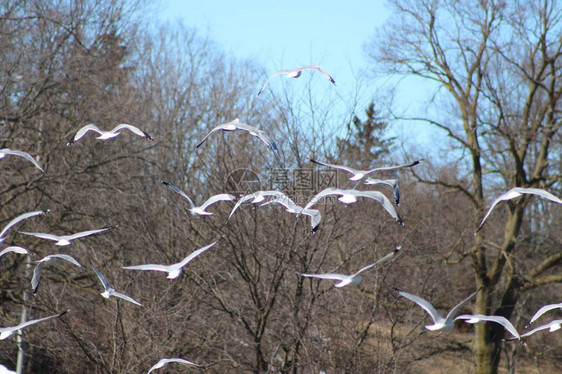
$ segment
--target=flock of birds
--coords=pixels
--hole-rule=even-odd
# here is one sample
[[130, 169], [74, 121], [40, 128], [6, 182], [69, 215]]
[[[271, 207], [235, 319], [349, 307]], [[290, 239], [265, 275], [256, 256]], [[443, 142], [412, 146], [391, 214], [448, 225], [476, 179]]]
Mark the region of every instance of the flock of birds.
[[[403, 221], [396, 209], [400, 201], [400, 192], [397, 179], [377, 179], [368, 177], [378, 172], [391, 171], [413, 167], [423, 161], [417, 160], [407, 164], [363, 170], [357, 170], [347, 166], [325, 163], [310, 159], [313, 163], [326, 167], [344, 171], [351, 174], [350, 181], [358, 183], [351, 189], [327, 188], [319, 192], [303, 207], [298, 205], [280, 190], [258, 191], [239, 197], [225, 193], [209, 197], [203, 204], [196, 206], [187, 193], [166, 181], [161, 181], [164, 185], [188, 201], [190, 214], [203, 216], [214, 214], [206, 209], [219, 202], [236, 201], [228, 219], [245, 203], [265, 205], [280, 204], [290, 214], [311, 216], [311, 234], [316, 232], [321, 222], [321, 211], [312, 207], [329, 196], [338, 196], [338, 201], [345, 204], [355, 203], [360, 198], [371, 199], [379, 203], [396, 222], [403, 226]], [[552, 332], [562, 328], [562, 319], [555, 320], [519, 334], [511, 322], [502, 316], [458, 314], [462, 307], [477, 294], [477, 290], [458, 304], [443, 318], [428, 300], [395, 288], [399, 295], [415, 303], [425, 310], [433, 320], [433, 324], [425, 326], [427, 330], [453, 330], [455, 320], [463, 320], [468, 323], [492, 322], [501, 324], [512, 336], [511, 340], [520, 339], [546, 329]], [[155, 271], [167, 273], [167, 278], [174, 279], [180, 276], [183, 268], [198, 256], [215, 246], [223, 238], [196, 250], [179, 262], [170, 265], [160, 264], [145, 264], [122, 267], [127, 270]], [[401, 245], [385, 256], [350, 275], [333, 273], [313, 274], [301, 273], [303, 277], [337, 281], [334, 287], [342, 287], [359, 284], [362, 279], [361, 274], [390, 259], [400, 251]], [[277, 145], [265, 132], [242, 122], [237, 118], [232, 121], [215, 127], [197, 144], [196, 148], [200, 147], [212, 134], [221, 131], [244, 131], [257, 138], [279, 156]], [[138, 136], [152, 140], [152, 136], [137, 127], [126, 124], [121, 124], [109, 131], [100, 130], [96, 125], [90, 124], [78, 130], [67, 144], [69, 148], [91, 131], [98, 134], [97, 140], [108, 140], [120, 135], [123, 130], [128, 130]], [[524, 194], [536, 195], [562, 205], [562, 200], [550, 193], [541, 189], [516, 187], [501, 195], [495, 199], [479, 225], [477, 232], [481, 229], [492, 211], [500, 202], [514, 199]], [[19, 231], [18, 233], [52, 241], [58, 246], [68, 246], [74, 240], [106, 232], [117, 226], [112, 226], [66, 235]], [[83, 267], [76, 259], [66, 254], [51, 254], [37, 261], [33, 273], [31, 283], [33, 294], [37, 293], [43, 267], [53, 264], [58, 260], [64, 260], [78, 267]], [[0, 340], [6, 339], [25, 328], [62, 316], [69, 311], [66, 311], [42, 318], [27, 321], [14, 326], [0, 328]], [[317, 64], [299, 68], [278, 71], [271, 75], [259, 92], [258, 96], [262, 93], [273, 77], [283, 74], [290, 78], [298, 78], [304, 70], [316, 70], [336, 85], [334, 79]], [[105, 298], [116, 297], [142, 307], [141, 303], [126, 295], [115, 290], [104, 276], [94, 265], [90, 264], [105, 290], [100, 294]], [[5, 241], [7, 233], [23, 221], [48, 213], [47, 209], [22, 214], [12, 219], [0, 232], [0, 246]], [[384, 184], [392, 187], [394, 205], [382, 192], [359, 190], [355, 189], [361, 183], [368, 185]], [[22, 150], [0, 149], [0, 159], [8, 155], [21, 157], [29, 161], [44, 174], [45, 171], [32, 156]], [[201, 366], [195, 363], [182, 358], [164, 358], [149, 369], [148, 373], [172, 363]], [[562, 303], [542, 306], [529, 321], [528, 327], [544, 314], [555, 309], [562, 309]], [[0, 257], [10, 253], [33, 256], [32, 252], [20, 246], [8, 246], [0, 252]]]

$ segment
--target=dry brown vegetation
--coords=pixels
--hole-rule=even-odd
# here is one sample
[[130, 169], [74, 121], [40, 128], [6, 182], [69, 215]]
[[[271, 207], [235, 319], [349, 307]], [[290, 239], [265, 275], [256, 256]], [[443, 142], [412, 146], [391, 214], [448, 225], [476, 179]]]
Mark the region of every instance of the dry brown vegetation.
[[[187, 202], [160, 183], [162, 179], [182, 188], [198, 203], [213, 195], [238, 188], [229, 177], [235, 170], [250, 169], [262, 179], [262, 190], [277, 186], [267, 181], [280, 166], [270, 151], [248, 133], [215, 134], [197, 151], [194, 146], [208, 130], [235, 117], [265, 130], [278, 140], [286, 170], [309, 170], [317, 177], [319, 167], [308, 162], [310, 155], [329, 162], [365, 167], [396, 163], [399, 143], [387, 135], [388, 123], [373, 105], [359, 112], [336, 142], [329, 126], [331, 102], [298, 107], [286, 91], [280, 98], [269, 92], [255, 99], [255, 87], [260, 87], [260, 68], [225, 55], [209, 40], [183, 25], [166, 25], [149, 33], [140, 30], [145, 7], [141, 2], [39, 1], [8, 0], [0, 4], [0, 147], [22, 150], [31, 153], [47, 172], [43, 175], [29, 162], [13, 156], [0, 160], [0, 227], [23, 212], [49, 208], [51, 213], [23, 222], [9, 233], [3, 245], [22, 245], [41, 256], [67, 252], [84, 265], [83, 269], [62, 262], [46, 268], [36, 297], [30, 287], [31, 270], [26, 257], [12, 254], [0, 258], [0, 325], [17, 325], [23, 310], [33, 319], [69, 309], [65, 316], [24, 330], [25, 373], [144, 373], [162, 357], [186, 357], [202, 367], [167, 366], [167, 372], [252, 373], [362, 373], [473, 372], [482, 366], [472, 354], [479, 328], [498, 349], [494, 358], [497, 372], [553, 373], [562, 370], [562, 335], [545, 332], [529, 338], [525, 347], [490, 336], [492, 328], [461, 324], [452, 332], [440, 334], [424, 330], [428, 317], [418, 306], [396, 296], [392, 286], [426, 297], [443, 313], [484, 283], [487, 295], [462, 312], [504, 313], [520, 330], [540, 305], [561, 301], [560, 264], [562, 210], [557, 205], [526, 197], [495, 210], [482, 235], [474, 238], [475, 227], [490, 199], [528, 177], [533, 179], [524, 186], [541, 186], [560, 196], [560, 49], [548, 62], [554, 87], [538, 96], [536, 106], [550, 109], [533, 111], [528, 117], [539, 122], [537, 133], [531, 135], [505, 121], [493, 128], [494, 110], [484, 120], [475, 108], [469, 128], [483, 132], [482, 171], [498, 175], [475, 183], [473, 166], [427, 158], [424, 164], [388, 177], [398, 177], [403, 198], [398, 208], [406, 227], [399, 227], [376, 202], [364, 199], [355, 204], [326, 203], [318, 206], [323, 218], [317, 233], [311, 236], [309, 218], [286, 213], [280, 206], [242, 206], [228, 222], [231, 203], [212, 205], [213, 216], [190, 216]], [[333, 283], [300, 277], [300, 273], [333, 272], [351, 273], [402, 245], [402, 250], [392, 260], [366, 273], [357, 287], [333, 288]], [[69, 148], [64, 146], [77, 129], [91, 122], [107, 130], [122, 122], [137, 125], [154, 137], [154, 142], [126, 133], [107, 141], [98, 141], [90, 134]], [[173, 263], [224, 235], [224, 240], [189, 264], [178, 279], [168, 280], [163, 273], [123, 270], [123, 266], [150, 263]], [[65, 234], [118, 224], [109, 232], [81, 239], [66, 247], [21, 234], [17, 230]], [[101, 297], [102, 286], [89, 265], [94, 264], [118, 290], [140, 301], [144, 307]], [[514, 168], [507, 150], [494, 150], [527, 138], [529, 158]], [[0, 342], [0, 363], [13, 369], [18, 356], [18, 341], [14, 338]], [[291, 179], [282, 189], [302, 205], [321, 187], [299, 189]], [[493, 283], [481, 275], [496, 263], [503, 268]], [[337, 177], [338, 187], [353, 188], [344, 172]], [[505, 230], [516, 214], [517, 230], [511, 237]], [[536, 161], [542, 169], [538, 174], [525, 173]], [[385, 185], [377, 189], [392, 197]], [[514, 133], [502, 139], [506, 127]], [[547, 141], [547, 156], [540, 153]], [[479, 153], [472, 146], [467, 154]]]

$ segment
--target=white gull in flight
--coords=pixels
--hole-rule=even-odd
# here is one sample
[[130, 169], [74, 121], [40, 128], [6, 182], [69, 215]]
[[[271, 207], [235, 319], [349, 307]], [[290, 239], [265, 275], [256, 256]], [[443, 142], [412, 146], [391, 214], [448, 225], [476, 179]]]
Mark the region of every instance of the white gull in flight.
[[252, 135], [252, 136], [256, 137], [273, 150], [279, 157], [277, 146], [275, 142], [268, 136], [262, 131], [256, 128], [245, 123], [240, 122], [239, 118], [235, 118], [232, 122], [226, 123], [220, 125], [214, 128], [196, 145], [196, 148], [200, 147], [206, 140], [210, 135], [218, 131], [230, 131], [241, 130], [246, 131]]
[[455, 317], [458, 313], [461, 307], [477, 294], [477, 291], [473, 293], [465, 299], [452, 308], [445, 318], [442, 317], [433, 306], [433, 305], [426, 300], [420, 297], [395, 288], [396, 291], [402, 296], [417, 304], [429, 314], [434, 323], [431, 325], [426, 325], [425, 328], [432, 331], [440, 330], [449, 331], [453, 329]]
[[4, 149], [0, 149], [0, 159], [4, 158], [7, 155], [12, 155], [22, 157], [33, 163], [41, 172], [45, 173], [44, 169], [43, 169], [33, 157], [27, 153], [23, 151], [13, 150], [6, 148]]
[[60, 235], [62, 236], [52, 234], [44, 233], [25, 232], [19, 231], [17, 232], [22, 234], [29, 235], [44, 239], [55, 241], [55, 245], [60, 246], [65, 246], [70, 245], [72, 240], [88, 236], [95, 234], [104, 232], [113, 229], [119, 225], [115, 225], [113, 226], [107, 227], [99, 229], [90, 230], [69, 235]]
[[150, 374], [152, 371], [163, 367], [170, 363], [177, 363], [189, 365], [199, 366], [197, 364], [182, 358], [162, 358], [162, 359], [158, 361], [155, 365], [151, 367], [147, 374]]
[[142, 306], [142, 304], [136, 301], [130, 297], [124, 294], [118, 292], [113, 288], [102, 274], [97, 270], [93, 264], [91, 264], [92, 267], [102, 284], [104, 288], [104, 292], [101, 293], [101, 296], [108, 299], [113, 296], [113, 297], [117, 297], [125, 300], [140, 306]]
[[333, 286], [340, 288], [349, 285], [355, 285], [360, 283], [362, 279], [360, 274], [370, 269], [379, 264], [388, 260], [396, 254], [401, 248], [401, 245], [392, 252], [383, 257], [375, 262], [368, 265], [362, 268], [358, 271], [353, 274], [349, 275], [340, 274], [334, 273], [316, 274], [304, 273], [300, 276], [306, 277], [323, 279], [330, 280], [336, 280], [340, 282]]
[[220, 201], [232, 201], [236, 199], [234, 195], [228, 194], [221, 194], [215, 195], [211, 197], [200, 206], [196, 207], [190, 197], [183, 191], [177, 187], [165, 181], [160, 182], [165, 185], [175, 192], [179, 194], [187, 200], [191, 208], [189, 210], [192, 215], [210, 215], [214, 214], [205, 210], [211, 205]]
[[384, 171], [391, 171], [406, 168], [412, 167], [421, 163], [424, 159], [417, 160], [411, 163], [401, 165], [384, 167], [380, 167], [368, 170], [358, 170], [350, 167], [339, 165], [325, 163], [321, 162], [311, 159], [310, 161], [317, 164], [324, 166], [333, 168], [347, 172], [353, 174], [348, 180], [354, 181], [358, 181], [364, 178], [368, 175], [375, 172]]
[[135, 270], [143, 270], [154, 271], [167, 272], [168, 274], [167, 279], [174, 279], [179, 277], [182, 272], [182, 268], [195, 258], [201, 254], [215, 245], [218, 241], [212, 243], [193, 252], [182, 260], [181, 262], [170, 265], [153, 264], [149, 264], [130, 266], [126, 266], [122, 269]]
[[144, 131], [134, 126], [127, 124], [120, 124], [111, 130], [110, 131], [106, 131], [99, 129], [99, 127], [94, 124], [88, 124], [77, 131], [70, 141], [65, 146], [70, 147], [76, 142], [82, 138], [87, 132], [92, 131], [96, 132], [100, 135], [95, 139], [101, 140], [105, 140], [113, 138], [119, 135], [121, 130], [127, 129], [134, 133], [135, 135], [152, 140], [154, 140], [153, 137]]
[[33, 272], [32, 280], [31, 281], [33, 293], [36, 294], [38, 289], [41, 276], [41, 272], [44, 265], [49, 264], [55, 263], [59, 259], [63, 259], [79, 267], [82, 267], [82, 265], [72, 257], [68, 255], [64, 254], [53, 254], [45, 257], [38, 261], [36, 266]]
[[358, 197], [369, 198], [378, 201], [391, 216], [402, 226], [404, 225], [402, 220], [394, 206], [385, 195], [378, 191], [371, 191], [347, 190], [332, 188], [326, 188], [313, 197], [304, 208], [304, 210], [308, 210], [315, 204], [323, 198], [332, 195], [340, 195], [338, 200], [343, 203], [348, 204], [356, 202]]
[[279, 75], [284, 74], [288, 78], [297, 78], [301, 76], [303, 70], [315, 70], [319, 72], [333, 84], [337, 86], [335, 81], [323, 68], [318, 65], [310, 65], [291, 69], [285, 69], [279, 70], [272, 74], [260, 90], [256, 96], [259, 96], [265, 89], [269, 83], [271, 79]]
[[521, 196], [524, 194], [531, 194], [539, 196], [554, 202], [558, 204], [562, 204], [562, 200], [556, 196], [544, 190], [536, 188], [528, 188], [516, 187], [511, 189], [494, 200], [484, 217], [476, 231], [477, 234], [480, 231], [491, 212], [499, 202], [503, 201], [507, 201]]

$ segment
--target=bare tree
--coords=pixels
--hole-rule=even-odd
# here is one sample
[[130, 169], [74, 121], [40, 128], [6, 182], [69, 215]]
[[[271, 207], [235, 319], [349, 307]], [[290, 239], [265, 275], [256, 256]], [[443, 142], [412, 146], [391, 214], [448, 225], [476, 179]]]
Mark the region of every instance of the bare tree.
[[[370, 52], [372, 57], [383, 62], [390, 72], [420, 77], [437, 85], [441, 108], [413, 119], [421, 120], [444, 131], [451, 140], [456, 154], [467, 155], [456, 162], [459, 177], [433, 179], [425, 177], [419, 179], [456, 190], [466, 196], [473, 209], [472, 230], [476, 230], [490, 199], [515, 186], [555, 189], [560, 179], [560, 108], [562, 60], [562, 42], [560, 35], [562, 10], [558, 1], [503, 1], [461, 2], [413, 0], [392, 2], [398, 16], [390, 21], [383, 35], [375, 41]], [[493, 226], [476, 235], [470, 248], [461, 254], [470, 261], [478, 291], [474, 313], [493, 314], [511, 317], [522, 292], [562, 281], [560, 274], [552, 271], [560, 265], [559, 235], [555, 240], [559, 244], [537, 257], [520, 241], [526, 218], [533, 208], [533, 201], [527, 196], [509, 204], [507, 217], [503, 219], [493, 215], [497, 231]], [[476, 327], [472, 350], [477, 373], [497, 373], [504, 330], [493, 323]], [[543, 230], [535, 220], [529, 234], [534, 236]], [[519, 260], [522, 256], [533, 259], [534, 266], [529, 267]]]

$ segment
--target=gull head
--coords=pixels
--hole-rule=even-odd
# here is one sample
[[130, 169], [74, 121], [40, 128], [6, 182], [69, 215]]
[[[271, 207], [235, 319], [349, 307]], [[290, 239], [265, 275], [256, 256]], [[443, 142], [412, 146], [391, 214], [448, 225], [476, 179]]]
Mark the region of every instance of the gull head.
[[69, 240], [65, 239], [61, 239], [55, 243], [55, 245], [60, 246], [67, 246], [71, 244], [71, 242]]

